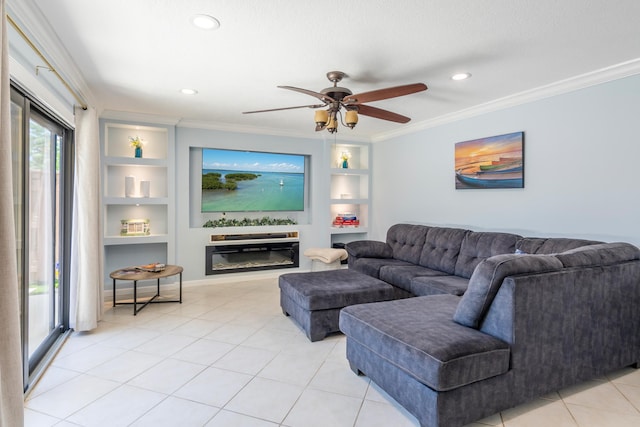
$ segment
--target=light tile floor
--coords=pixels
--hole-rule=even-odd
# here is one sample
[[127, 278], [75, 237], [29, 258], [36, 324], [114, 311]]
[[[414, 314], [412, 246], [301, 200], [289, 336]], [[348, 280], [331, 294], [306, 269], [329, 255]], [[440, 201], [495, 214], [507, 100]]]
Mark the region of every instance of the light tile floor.
[[[105, 316], [98, 329], [89, 333], [73, 333], [25, 402], [26, 427], [63, 426], [151, 426], [262, 427], [275, 426], [298, 427], [359, 427], [418, 426], [417, 421], [367, 378], [352, 374], [345, 357], [345, 337], [338, 334], [312, 344], [293, 322], [280, 312], [277, 279], [271, 278], [234, 283], [185, 286], [183, 305], [173, 303], [149, 305], [134, 318], [131, 306], [106, 307]], [[491, 426], [514, 427], [536, 426], [609, 427], [640, 426], [640, 370], [624, 369], [608, 376], [563, 390], [474, 423], [474, 427]]]

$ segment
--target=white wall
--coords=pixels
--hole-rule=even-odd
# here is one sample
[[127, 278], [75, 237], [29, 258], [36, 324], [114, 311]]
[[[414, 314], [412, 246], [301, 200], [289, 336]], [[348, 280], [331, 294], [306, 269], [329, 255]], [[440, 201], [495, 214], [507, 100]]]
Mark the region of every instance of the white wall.
[[[372, 238], [383, 239], [389, 226], [401, 222], [463, 227], [475, 230], [509, 231], [529, 236], [567, 236], [608, 241], [624, 241], [640, 245], [640, 170], [640, 76], [633, 76], [569, 93], [436, 127], [374, 144], [372, 216], [373, 220]], [[454, 144], [458, 142], [523, 130], [525, 134], [525, 189], [454, 190]]]

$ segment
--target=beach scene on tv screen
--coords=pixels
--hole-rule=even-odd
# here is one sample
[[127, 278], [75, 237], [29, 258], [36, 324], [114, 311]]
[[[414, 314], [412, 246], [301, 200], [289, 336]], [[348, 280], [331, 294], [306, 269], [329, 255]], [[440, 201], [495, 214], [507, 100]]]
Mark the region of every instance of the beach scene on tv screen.
[[202, 149], [202, 189], [201, 208], [202, 212], [245, 212], [268, 211], [304, 211], [305, 156], [297, 155], [261, 152], [253, 152], [217, 149]]

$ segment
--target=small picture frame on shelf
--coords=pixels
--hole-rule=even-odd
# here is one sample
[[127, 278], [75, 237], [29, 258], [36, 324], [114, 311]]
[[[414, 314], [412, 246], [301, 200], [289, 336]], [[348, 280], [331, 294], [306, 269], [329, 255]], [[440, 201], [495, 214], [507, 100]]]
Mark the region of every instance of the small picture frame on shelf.
[[120, 236], [145, 236], [150, 235], [150, 223], [149, 219], [122, 219], [121, 222]]

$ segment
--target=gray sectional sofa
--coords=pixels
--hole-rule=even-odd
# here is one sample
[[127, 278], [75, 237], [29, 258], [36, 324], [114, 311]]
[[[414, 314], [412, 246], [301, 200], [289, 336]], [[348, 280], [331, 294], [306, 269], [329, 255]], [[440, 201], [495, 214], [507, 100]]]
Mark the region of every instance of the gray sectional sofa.
[[399, 224], [389, 228], [386, 242], [361, 241], [347, 244], [350, 269], [392, 284], [406, 298], [348, 306], [340, 311], [339, 326], [347, 338], [347, 356], [353, 372], [366, 374], [417, 418], [423, 427], [461, 426], [553, 391], [640, 362], [640, 250], [633, 245], [558, 238], [528, 238], [506, 233], [486, 233], [460, 229]]

